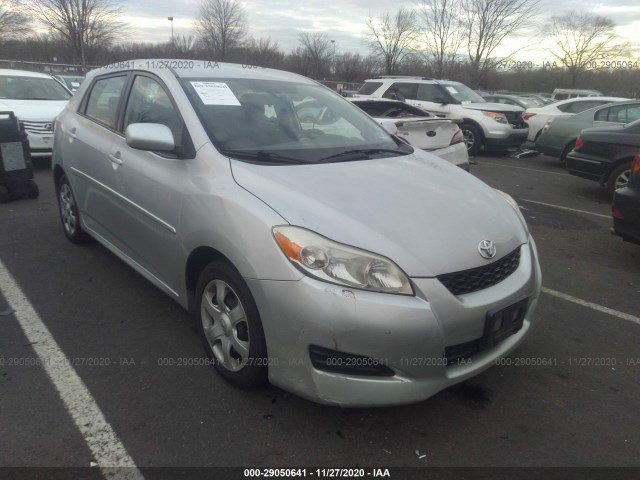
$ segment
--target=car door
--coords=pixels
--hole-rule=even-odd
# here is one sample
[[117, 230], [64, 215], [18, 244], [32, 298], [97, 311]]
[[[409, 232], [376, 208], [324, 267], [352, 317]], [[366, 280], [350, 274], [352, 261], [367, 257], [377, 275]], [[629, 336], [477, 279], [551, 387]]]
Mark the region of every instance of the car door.
[[[157, 280], [162, 286], [175, 293], [177, 287], [175, 278], [180, 278], [179, 266], [174, 263], [179, 246], [180, 230], [180, 216], [183, 200], [183, 193], [188, 189], [190, 158], [195, 158], [195, 151], [183, 121], [165, 85], [158, 79], [149, 74], [140, 73], [133, 77], [126, 103], [123, 107], [123, 114], [120, 128], [121, 134], [112, 144], [111, 155], [116, 161], [116, 179], [120, 200], [115, 207], [115, 216], [118, 222], [117, 237], [118, 248]], [[126, 127], [134, 123], [158, 123], [168, 126], [173, 134], [176, 148], [171, 154], [133, 149], [127, 145], [125, 135]]]
[[113, 233], [117, 226], [113, 214], [113, 205], [117, 198], [114, 165], [109, 156], [114, 140], [118, 138], [116, 127], [120, 102], [128, 78], [128, 74], [117, 74], [96, 78], [80, 105], [78, 112], [69, 115], [65, 118], [60, 149], [67, 175], [72, 185], [80, 213], [86, 226], [94, 233], [111, 242], [113, 238]]

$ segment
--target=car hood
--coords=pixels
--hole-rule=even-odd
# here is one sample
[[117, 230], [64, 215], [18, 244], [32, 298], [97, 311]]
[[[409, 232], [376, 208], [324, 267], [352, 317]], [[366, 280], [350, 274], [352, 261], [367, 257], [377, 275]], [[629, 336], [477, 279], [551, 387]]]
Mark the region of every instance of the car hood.
[[401, 157], [325, 164], [282, 166], [257, 165], [235, 160], [231, 161], [233, 175], [237, 183], [270, 206], [291, 224], [307, 228], [336, 241], [381, 254], [393, 260], [411, 277], [427, 277], [481, 266], [487, 263], [478, 252], [478, 243], [486, 238], [497, 244], [497, 260], [527, 241], [528, 235], [514, 210], [496, 191], [473, 176], [435, 156], [417, 150], [413, 154]]
[[26, 121], [44, 121], [49, 122], [63, 110], [68, 101], [19, 100], [5, 99], [0, 99], [0, 111], [13, 111], [16, 116], [21, 120]]
[[486, 102], [481, 103], [464, 103], [461, 105], [465, 108], [476, 110], [480, 110], [494, 112], [521, 112], [525, 110], [520, 107], [516, 106], [496, 103]]

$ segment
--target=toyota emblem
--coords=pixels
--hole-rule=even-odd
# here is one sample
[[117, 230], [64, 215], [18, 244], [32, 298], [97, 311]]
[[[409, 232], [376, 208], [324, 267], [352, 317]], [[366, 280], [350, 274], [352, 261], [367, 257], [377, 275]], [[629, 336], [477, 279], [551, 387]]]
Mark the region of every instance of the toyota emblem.
[[494, 244], [491, 240], [482, 240], [478, 246], [478, 251], [481, 256], [486, 259], [490, 259], [494, 258], [497, 252], [496, 246]]

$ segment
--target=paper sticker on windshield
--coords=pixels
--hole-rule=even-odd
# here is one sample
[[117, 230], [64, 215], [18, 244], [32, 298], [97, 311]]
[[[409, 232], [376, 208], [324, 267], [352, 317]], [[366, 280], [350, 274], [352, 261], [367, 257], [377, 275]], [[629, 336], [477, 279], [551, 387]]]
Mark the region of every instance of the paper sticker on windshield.
[[227, 84], [222, 82], [190, 82], [202, 101], [204, 105], [230, 105], [239, 106], [241, 105], [237, 98]]
[[458, 92], [454, 87], [450, 86], [446, 86], [445, 88], [449, 93], [454, 94], [458, 93]]

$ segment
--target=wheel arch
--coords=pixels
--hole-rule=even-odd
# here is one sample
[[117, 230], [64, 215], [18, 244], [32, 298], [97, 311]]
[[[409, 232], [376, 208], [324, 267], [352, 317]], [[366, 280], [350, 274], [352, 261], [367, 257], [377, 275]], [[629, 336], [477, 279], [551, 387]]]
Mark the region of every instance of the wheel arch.
[[53, 174], [54, 184], [56, 191], [57, 192], [59, 184], [60, 178], [64, 175], [66, 174], [64, 170], [59, 164], [55, 164], [54, 168], [53, 169]]
[[601, 186], [603, 186], [608, 182], [610, 177], [614, 170], [615, 170], [620, 166], [626, 163], [633, 163], [635, 156], [630, 154], [629, 156], [625, 156], [612, 162], [605, 173], [603, 175], [601, 179]]
[[209, 246], [199, 246], [190, 253], [187, 260], [185, 268], [185, 285], [188, 298], [188, 310], [193, 313], [194, 303], [194, 298], [196, 291], [198, 279], [206, 266], [214, 261], [223, 260], [237, 270], [237, 269], [229, 259], [219, 251]]

